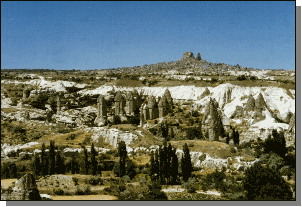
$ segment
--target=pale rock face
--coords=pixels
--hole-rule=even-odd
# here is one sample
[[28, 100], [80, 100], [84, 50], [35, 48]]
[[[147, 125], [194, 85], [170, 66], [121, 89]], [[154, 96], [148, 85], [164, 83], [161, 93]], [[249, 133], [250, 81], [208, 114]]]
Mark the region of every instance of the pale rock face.
[[23, 145], [20, 144], [16, 145], [11, 145], [7, 143], [5, 143], [2, 145], [1, 146], [1, 155], [2, 153], [6, 156], [9, 154], [7, 153], [13, 152], [11, 151], [17, 152], [18, 149], [28, 148], [32, 146], [40, 144], [37, 142], [30, 142], [28, 143], [27, 143]]
[[93, 132], [92, 139], [94, 142], [98, 142], [100, 137], [103, 137], [105, 142], [109, 143], [110, 144], [115, 147], [117, 147], [119, 141], [124, 141], [126, 145], [130, 145], [132, 141], [138, 139], [138, 135], [128, 132], [121, 131], [113, 128], [109, 129], [105, 127], [95, 127], [91, 128], [86, 128], [87, 132], [90, 131], [92, 131]]

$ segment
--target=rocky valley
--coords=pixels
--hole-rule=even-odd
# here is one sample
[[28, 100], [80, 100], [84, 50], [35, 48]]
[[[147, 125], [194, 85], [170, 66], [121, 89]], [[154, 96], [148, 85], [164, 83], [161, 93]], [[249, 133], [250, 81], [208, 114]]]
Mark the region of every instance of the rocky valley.
[[[85, 195], [87, 200], [99, 199], [114, 200], [247, 200], [249, 190], [251, 172], [256, 169], [272, 172], [275, 180], [284, 190], [276, 200], [290, 200], [295, 198], [295, 149], [295, 112], [295, 71], [281, 70], [260, 70], [221, 63], [210, 63], [202, 59], [199, 53], [195, 58], [193, 52], [186, 52], [181, 59], [171, 62], [103, 70], [72, 71], [46, 70], [1, 70], [1, 199], [12, 200], [50, 199], [57, 200], [71, 199], [75, 196]], [[264, 195], [260, 199], [270, 199], [270, 195]]]

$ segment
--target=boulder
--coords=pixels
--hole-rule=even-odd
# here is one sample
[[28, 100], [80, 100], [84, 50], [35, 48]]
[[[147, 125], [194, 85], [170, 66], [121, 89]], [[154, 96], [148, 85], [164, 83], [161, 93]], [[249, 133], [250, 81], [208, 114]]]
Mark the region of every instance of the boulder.
[[41, 200], [53, 200], [51, 196], [47, 194], [40, 194]]
[[5, 189], [7, 190], [1, 190], [1, 200], [41, 200], [41, 199], [34, 177], [31, 173], [28, 173], [15, 182], [15, 188], [14, 186], [12, 190]]

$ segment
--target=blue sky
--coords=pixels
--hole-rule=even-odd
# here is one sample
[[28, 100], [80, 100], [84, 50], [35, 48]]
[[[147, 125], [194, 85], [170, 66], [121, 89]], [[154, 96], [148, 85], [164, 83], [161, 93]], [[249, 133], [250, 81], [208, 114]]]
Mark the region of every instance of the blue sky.
[[214, 63], [238, 64], [242, 66], [263, 69], [295, 69], [295, 2], [252, 1], [248, 2], [197, 2], [110, 2], [23, 2], [1, 2], [1, 69], [18, 68], [41, 69], [101, 69], [137, 66], [162, 62], [174, 61], [182, 58], [183, 52], [192, 51], [196, 57], [197, 53], [201, 53], [201, 58]]

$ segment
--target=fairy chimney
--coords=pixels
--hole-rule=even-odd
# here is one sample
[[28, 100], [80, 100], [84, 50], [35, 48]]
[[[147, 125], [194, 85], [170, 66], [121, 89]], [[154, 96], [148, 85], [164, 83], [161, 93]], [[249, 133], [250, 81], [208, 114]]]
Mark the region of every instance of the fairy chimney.
[[168, 104], [167, 101], [166, 97], [164, 95], [160, 100], [158, 105], [159, 113], [159, 118], [161, 118], [165, 116], [166, 115], [166, 111], [167, 105]]
[[132, 92], [129, 91], [126, 96], [126, 113], [129, 115], [134, 115], [134, 110], [135, 112], [134, 107], [134, 100]]
[[252, 95], [249, 95], [249, 97], [246, 104], [245, 109], [248, 111], [253, 111], [255, 107], [255, 100]]
[[295, 120], [295, 115], [294, 113], [290, 120], [288, 131], [291, 133], [295, 133], [295, 126], [296, 118]]
[[104, 125], [107, 123], [107, 105], [105, 99], [103, 95], [100, 95], [97, 100], [97, 105], [98, 109], [97, 112], [97, 116], [94, 122], [99, 126]]
[[210, 99], [210, 103], [209, 101], [210, 106], [209, 123], [209, 140], [216, 141], [220, 140], [219, 139], [219, 136], [221, 132], [222, 125], [219, 114], [217, 109], [217, 105], [216, 105], [214, 100]]
[[30, 90], [27, 88], [26, 87], [23, 91], [23, 99], [25, 99], [29, 97], [30, 95]]
[[119, 90], [116, 94], [114, 99], [115, 103], [115, 115], [124, 115], [124, 101], [122, 95], [120, 91]]
[[262, 94], [263, 93], [259, 93], [259, 94], [256, 100], [255, 101], [255, 107], [257, 111], [261, 111], [265, 110], [266, 104], [266, 103]]
[[183, 59], [194, 58], [195, 58], [194, 55], [190, 50], [189, 52], [185, 52], [183, 55]]
[[154, 96], [149, 96], [148, 98], [148, 102], [149, 116], [152, 121], [154, 119], [157, 118], [156, 113], [156, 101]]
[[56, 100], [57, 98], [57, 112], [60, 112], [61, 110], [61, 101], [59, 96], [57, 94]]

